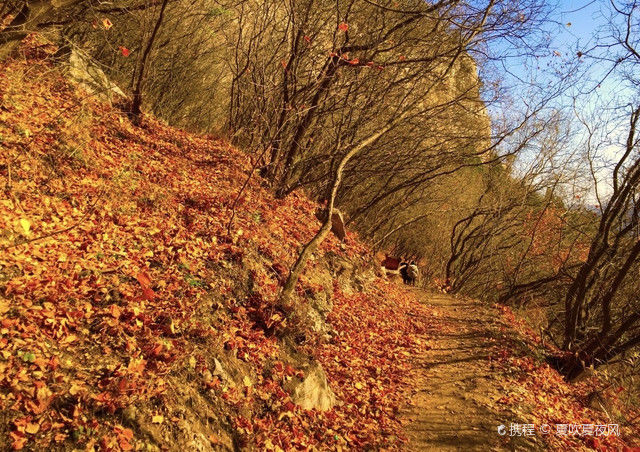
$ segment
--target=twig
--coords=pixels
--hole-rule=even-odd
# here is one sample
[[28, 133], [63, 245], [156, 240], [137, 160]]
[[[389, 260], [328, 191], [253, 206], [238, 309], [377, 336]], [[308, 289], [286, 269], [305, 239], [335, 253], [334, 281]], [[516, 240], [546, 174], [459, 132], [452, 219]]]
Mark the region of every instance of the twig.
[[22, 241], [1, 247], [0, 246], [0, 251], [4, 251], [8, 249], [22, 245], [31, 243], [70, 231], [78, 226], [93, 212], [98, 201], [101, 199], [105, 192], [104, 189], [98, 196], [95, 201], [91, 204], [89, 208], [77, 222], [68, 227], [51, 232], [41, 236], [29, 239], [22, 240]]
[[227, 234], [231, 237], [231, 230], [236, 213], [236, 208], [240, 198], [242, 194], [246, 188], [258, 165], [266, 153], [270, 148], [270, 146], [266, 146], [262, 152], [258, 157], [253, 164], [251, 169], [246, 179], [236, 197], [231, 207], [232, 213], [231, 217], [227, 225]]

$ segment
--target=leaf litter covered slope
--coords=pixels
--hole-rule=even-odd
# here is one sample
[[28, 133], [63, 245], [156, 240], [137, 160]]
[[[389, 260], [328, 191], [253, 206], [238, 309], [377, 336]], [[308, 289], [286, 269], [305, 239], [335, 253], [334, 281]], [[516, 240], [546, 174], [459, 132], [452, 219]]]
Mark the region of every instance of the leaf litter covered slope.
[[[309, 239], [320, 225], [313, 215], [316, 205], [299, 194], [277, 201], [254, 178], [241, 198], [231, 237], [225, 232], [231, 206], [251, 167], [247, 156], [218, 139], [187, 134], [149, 118], [141, 128], [134, 127], [118, 111], [73, 88], [45, 59], [53, 49], [34, 43], [27, 61], [10, 61], [0, 68], [0, 180], [3, 190], [0, 211], [0, 444], [14, 449], [49, 450], [61, 449], [152, 450], [162, 447], [202, 450], [248, 446], [260, 449], [352, 448], [401, 447], [403, 439], [397, 413], [407, 394], [408, 357], [424, 345], [414, 334], [425, 330], [430, 311], [416, 303], [412, 294], [378, 279], [367, 293], [345, 291], [336, 283], [330, 320], [336, 333], [330, 342], [310, 334], [301, 347], [321, 361], [339, 403], [327, 412], [305, 411], [294, 405], [284, 389], [286, 382], [305, 376], [273, 333], [291, 327], [275, 307], [276, 294], [300, 244]], [[345, 246], [330, 238], [320, 251], [354, 259], [368, 252], [356, 239], [348, 238]], [[300, 295], [319, 290], [306, 276], [299, 285]], [[223, 361], [236, 381], [217, 371], [216, 357]]]
[[[251, 167], [247, 157], [220, 140], [192, 135], [147, 118], [142, 128], [133, 127], [118, 111], [71, 87], [43, 58], [53, 49], [34, 45], [30, 60], [0, 66], [0, 182], [3, 188], [0, 210], [0, 445], [24, 450], [89, 449], [112, 450], [153, 449], [212, 450], [247, 446], [259, 449], [393, 449], [406, 447], [399, 414], [412, 389], [435, 394], [448, 375], [416, 377], [416, 372], [443, 367], [433, 355], [447, 335], [480, 328], [489, 344], [485, 363], [501, 396], [483, 400], [477, 388], [465, 387], [480, 412], [496, 415], [482, 420], [488, 425], [499, 417], [505, 422], [604, 422], [601, 414], [585, 409], [582, 399], [593, 382], [571, 387], [533, 353], [540, 341], [505, 308], [498, 312], [484, 306], [494, 323], [452, 322], [445, 307], [424, 305], [425, 294], [406, 291], [391, 283], [377, 279], [364, 294], [334, 283], [330, 322], [335, 331], [331, 341], [309, 334], [298, 350], [315, 356], [324, 368], [339, 404], [328, 412], [305, 411], [294, 405], [284, 386], [305, 375], [288, 348], [272, 334], [290, 327], [274, 306], [275, 296], [300, 244], [309, 239], [319, 226], [313, 214], [316, 205], [298, 194], [278, 201], [254, 179], [241, 199], [231, 238], [225, 233], [230, 208]], [[547, 437], [547, 445], [558, 450], [582, 448], [618, 449], [616, 440]], [[356, 260], [368, 250], [350, 236], [344, 248], [331, 238], [319, 252]], [[312, 261], [298, 289], [302, 300], [320, 290], [313, 276], [322, 259]], [[412, 402], [425, 414], [449, 416], [447, 404], [421, 401], [417, 394]], [[466, 352], [453, 351], [451, 359], [464, 359]], [[223, 362], [226, 373], [219, 372], [216, 358]]]

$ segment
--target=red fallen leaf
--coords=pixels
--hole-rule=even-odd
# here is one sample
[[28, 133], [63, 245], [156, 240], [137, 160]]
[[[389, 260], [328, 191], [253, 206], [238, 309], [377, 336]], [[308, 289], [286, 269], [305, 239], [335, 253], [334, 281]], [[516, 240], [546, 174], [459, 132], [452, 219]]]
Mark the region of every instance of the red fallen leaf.
[[309, 43], [311, 42], [311, 38], [310, 37], [305, 35], [304, 38], [305, 41]]
[[36, 358], [33, 363], [35, 365], [39, 367], [41, 371], [44, 371], [47, 365], [48, 364], [46, 360], [42, 358]]
[[117, 305], [113, 304], [111, 306], [110, 304], [109, 311], [110, 313], [114, 318], [119, 319], [121, 315], [121, 311], [119, 307]]
[[152, 349], [151, 354], [151, 355], [155, 357], [159, 356], [162, 352], [163, 348], [163, 344], [158, 344]]
[[595, 437], [592, 437], [588, 439], [587, 443], [592, 447], [597, 450], [601, 448], [602, 446], [599, 439]]
[[349, 61], [350, 64], [354, 65], [358, 65], [360, 61], [358, 61], [360, 60], [356, 58], [354, 59]]
[[118, 435], [127, 440], [132, 440], [133, 438], [133, 431], [129, 428], [124, 428], [120, 433], [120, 434]]
[[103, 27], [107, 30], [108, 30], [113, 26], [112, 22], [108, 19], [106, 18], [102, 20]]
[[22, 450], [25, 445], [27, 441], [27, 439], [23, 434], [15, 432], [11, 432], [10, 435], [13, 440], [12, 443], [12, 449], [15, 450]]
[[151, 289], [147, 287], [143, 287], [143, 298], [148, 301], [153, 301], [156, 297], [156, 296], [155, 292]]
[[68, 435], [64, 433], [58, 433], [54, 436], [54, 440], [56, 443], [60, 443], [64, 441], [65, 441]]
[[339, 30], [345, 32], [347, 32], [349, 28], [349, 26], [348, 24], [343, 22], [338, 27]]
[[28, 423], [28, 418], [24, 417], [16, 419], [12, 422], [18, 432], [24, 432], [25, 429]]
[[119, 49], [121, 53], [124, 57], [128, 57], [130, 54], [130, 50], [127, 48], [123, 46], [119, 46]]
[[151, 283], [151, 281], [150, 277], [147, 272], [141, 271], [136, 276], [136, 278], [139, 283], [142, 287], [150, 287]]

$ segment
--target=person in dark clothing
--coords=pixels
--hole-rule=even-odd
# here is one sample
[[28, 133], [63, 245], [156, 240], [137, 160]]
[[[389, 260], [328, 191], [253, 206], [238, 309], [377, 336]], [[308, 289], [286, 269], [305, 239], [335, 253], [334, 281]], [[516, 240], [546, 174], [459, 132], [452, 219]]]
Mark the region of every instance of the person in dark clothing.
[[399, 269], [399, 271], [405, 285], [410, 283], [409, 268], [409, 264], [405, 261], [404, 261], [400, 264]]

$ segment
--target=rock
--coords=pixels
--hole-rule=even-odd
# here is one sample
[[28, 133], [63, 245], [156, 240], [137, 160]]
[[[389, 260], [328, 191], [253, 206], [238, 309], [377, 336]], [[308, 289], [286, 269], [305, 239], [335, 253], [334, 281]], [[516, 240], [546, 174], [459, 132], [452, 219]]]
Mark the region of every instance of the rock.
[[338, 239], [342, 241], [346, 238], [346, 228], [343, 216], [339, 210], [335, 209], [332, 216], [332, 226], [331, 230]]
[[324, 287], [323, 290], [319, 291], [312, 296], [310, 301], [313, 308], [321, 314], [325, 314], [331, 311], [333, 306], [333, 302], [332, 304], [330, 289]]
[[312, 331], [319, 333], [323, 333], [327, 330], [326, 321], [326, 316], [321, 313], [315, 309], [311, 308], [306, 311], [306, 315], [308, 323]]
[[362, 292], [367, 291], [368, 287], [376, 280], [376, 272], [374, 268], [370, 268], [356, 274], [354, 280], [354, 284], [358, 291]]
[[133, 405], [129, 405], [122, 411], [123, 418], [128, 424], [132, 424], [136, 422], [138, 412], [136, 407]]
[[211, 441], [202, 433], [195, 433], [192, 441], [188, 445], [190, 450], [201, 452], [211, 451]]
[[348, 259], [333, 252], [329, 252], [326, 256], [329, 266], [334, 278], [353, 278], [355, 271], [355, 264]]
[[[332, 220], [332, 225], [331, 230], [338, 239], [342, 241], [346, 238], [346, 228], [343, 215], [338, 209], [333, 209]], [[320, 221], [324, 222], [326, 218], [326, 211], [323, 209], [316, 211], [316, 216]]]
[[220, 362], [217, 358], [214, 358], [214, 369], [212, 373], [212, 375], [217, 376], [223, 381], [229, 382], [233, 382], [233, 381], [229, 374], [225, 371]]
[[574, 383], [582, 382], [591, 378], [595, 376], [595, 371], [593, 368], [587, 367], [575, 377], [572, 381]]
[[621, 413], [618, 408], [617, 408], [613, 398], [610, 394], [604, 393], [596, 390], [587, 395], [587, 406], [594, 410], [600, 411], [604, 413], [609, 417], [617, 418], [617, 417], [621, 416]]
[[123, 91], [114, 83], [110, 80], [107, 76], [89, 56], [74, 48], [70, 53], [68, 63], [68, 74], [69, 78], [76, 82], [89, 92], [111, 101], [114, 96], [126, 97]]
[[323, 368], [318, 364], [312, 364], [305, 372], [305, 376], [303, 380], [294, 384], [290, 391], [291, 396], [294, 403], [307, 410], [316, 409], [320, 411], [325, 411], [330, 409], [335, 405], [336, 399], [334, 394], [330, 388]]

